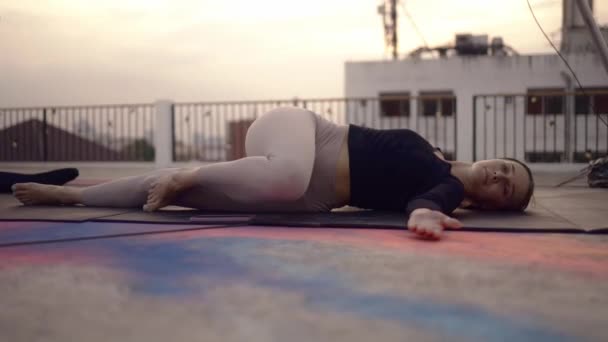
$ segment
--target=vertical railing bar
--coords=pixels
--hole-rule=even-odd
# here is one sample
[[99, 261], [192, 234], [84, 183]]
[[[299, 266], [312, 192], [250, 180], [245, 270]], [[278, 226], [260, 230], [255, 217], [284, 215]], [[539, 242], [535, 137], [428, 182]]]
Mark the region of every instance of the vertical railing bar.
[[[534, 113], [532, 117], [533, 119], [533, 151], [534, 155], [538, 152], [537, 149], [537, 136], [536, 138], [537, 132], [536, 126], [537, 119], [537, 115], [535, 114]], [[540, 108], [542, 109], [542, 107]], [[542, 112], [542, 110], [540, 111]], [[542, 102], [542, 99], [541, 100]]]
[[[558, 123], [557, 118], [557, 113], [555, 113], [554, 116], [553, 135], [554, 139], [553, 144], [554, 148], [553, 151], [554, 155], [557, 155], [557, 127]], [[566, 106], [565, 103], [565, 95], [561, 95], [561, 102], [562, 114], [565, 119]], [[561, 155], [559, 159], [561, 162]]]
[[[503, 157], [507, 157], [507, 149], [506, 151], [507, 145], [507, 117], [506, 112], [507, 100], [507, 96], [503, 96]], [[513, 129], [516, 130], [515, 126]]]
[[197, 154], [197, 159], [200, 161], [206, 161], [205, 141], [207, 136], [205, 132], [205, 104], [193, 104], [193, 109], [196, 114], [198, 122], [197, 127], [198, 128], [197, 132], [198, 138], [196, 142]]
[[[517, 101], [513, 101], [513, 158], [517, 158]], [[524, 147], [524, 155], [526, 154], [525, 149]]]
[[204, 114], [203, 105], [197, 104], [193, 104], [192, 107], [194, 113], [196, 117], [196, 125], [197, 129], [195, 134], [199, 137], [195, 140], [196, 147], [197, 160], [202, 161], [206, 160], [205, 153], [203, 148], [204, 144], [204, 139], [206, 139], [206, 136], [204, 132]]
[[[188, 107], [179, 107], [179, 120], [175, 120], [175, 124], [179, 126], [180, 131], [180, 135], [181, 147], [179, 151], [180, 153], [175, 155], [175, 159], [185, 162], [189, 161], [191, 157], [190, 140], [190, 134], [191, 118], [192, 114]], [[174, 109], [174, 115], [178, 115], [178, 108], [177, 105]]]
[[210, 162], [210, 155], [209, 148], [208, 144], [210, 140], [209, 138], [210, 134], [209, 135], [210, 123], [210, 118], [212, 114], [212, 105], [208, 104], [204, 104], [199, 107], [202, 113], [202, 130], [203, 134], [201, 150], [202, 148], [203, 158], [205, 162]]
[[220, 146], [220, 155], [218, 160], [226, 160], [226, 151], [227, 143], [226, 136], [221, 134], [221, 123], [225, 120], [226, 112], [226, 107], [224, 103], [218, 105], [218, 115], [215, 122], [215, 128], [216, 132], [215, 133], [218, 137], [217, 141], [219, 142]]
[[72, 107], [72, 112], [70, 116], [71, 117], [70, 128], [66, 130], [73, 141], [68, 145], [71, 150], [70, 155], [74, 156], [78, 156], [82, 159], [86, 159], [86, 155], [80, 145], [82, 138], [76, 130], [80, 124], [80, 116], [83, 106]]
[[[60, 119], [62, 123], [61, 126], [62, 129], [61, 134], [63, 137], [63, 153], [57, 158], [63, 161], [71, 161], [70, 154], [70, 147], [74, 144], [70, 144], [68, 132], [69, 121], [70, 117], [75, 124], [74, 115], [75, 117], [73, 106], [65, 109], [60, 115]], [[77, 158], [72, 158], [75, 159]]]
[[[524, 95], [523, 104], [524, 110], [523, 114], [522, 123], [524, 135], [523, 140], [523, 149], [524, 153], [523, 157], [524, 161], [528, 161], [526, 159], [526, 154], [527, 140], [526, 136], [528, 135], [528, 102], [527, 95]], [[517, 104], [517, 96], [513, 96], [513, 105], [514, 107], [516, 102]]]
[[47, 108], [43, 109], [42, 131], [42, 161], [46, 162], [48, 159], [48, 147], [47, 130], [48, 124], [47, 119]]
[[497, 122], [496, 124], [497, 118], [497, 111], [496, 107], [497, 103], [497, 97], [495, 94], [493, 97], [493, 117], [494, 137], [494, 153], [493, 158], [496, 158], [497, 156]]
[[22, 120], [24, 124], [23, 127], [24, 127], [24, 135], [22, 135], [22, 139], [25, 139], [22, 141], [26, 142], [25, 147], [22, 152], [25, 159], [29, 161], [31, 157], [31, 155], [30, 151], [32, 147], [29, 143], [29, 141], [25, 140], [26, 137], [30, 137], [31, 135], [31, 128], [33, 125], [28, 126], [24, 125], [28, 122], [28, 117], [30, 112], [30, 108], [26, 108], [21, 110], [23, 119]]
[[[453, 120], [454, 124], [453, 125], [454, 136], [454, 140], [452, 156], [452, 160], [457, 160], [458, 140], [458, 118], [457, 120], [458, 115], [457, 104], [458, 106], [457, 98], [454, 96], [452, 100], [452, 104]], [[447, 135], [446, 138], [447, 140]]]
[[546, 157], [547, 149], [547, 112], [548, 108], [547, 101], [548, 103], [547, 96], [543, 96], [542, 105], [542, 109], [543, 129], [543, 152]]
[[95, 110], [92, 106], [87, 106], [87, 125], [90, 125], [91, 129], [88, 130], [86, 139], [88, 143], [89, 149], [89, 153], [87, 153], [89, 159], [93, 160], [97, 160], [96, 151], [95, 147], [97, 144], [95, 134], [98, 128], [95, 124]]
[[[101, 146], [103, 142], [104, 137], [106, 136], [105, 132], [106, 126], [106, 122], [104, 122], [104, 115], [103, 108], [99, 107], [95, 107], [94, 118], [100, 122], [102, 124], [98, 125], [94, 125], [94, 127], [99, 127], [100, 129], [100, 138], [98, 142], [96, 137], [92, 137], [92, 138], [95, 143], [94, 147], [95, 146]], [[103, 148], [97, 148], [98, 158], [95, 158], [99, 160], [104, 160], [104, 152]]]
[[[1, 144], [3, 146], [0, 146], [0, 150], [2, 154], [0, 156], [0, 160], [5, 161], [10, 161], [8, 149], [11, 141], [11, 137], [7, 135], [7, 139], [5, 143]], [[3, 124], [2, 129], [9, 131], [8, 130], [10, 126], [11, 128], [12, 125], [9, 126], [8, 121], [8, 114], [6, 109], [0, 109], [0, 115], [2, 118]]]
[[22, 137], [24, 128], [22, 124], [20, 119], [21, 117], [20, 110], [16, 108], [13, 112], [15, 118], [14, 123], [18, 127], [15, 131], [14, 129], [15, 135], [14, 137], [13, 137], [11, 145], [12, 145], [12, 155], [13, 153], [15, 159], [20, 161], [22, 160], [18, 158], [22, 155], [18, 152], [21, 150], [21, 146], [22, 144], [20, 140], [20, 137]]
[[472, 142], [472, 155], [473, 161], [477, 161], [477, 99], [478, 95], [474, 95], [472, 98], [473, 115], [472, 120], [473, 131]]
[[439, 97], [437, 100], [437, 109], [438, 109], [435, 115], [434, 116], [434, 130], [433, 145], [436, 146], [438, 145], [438, 140], [439, 142], [438, 135], [438, 122], [440, 118], [443, 114], [443, 97]]
[[484, 140], [483, 144], [484, 148], [484, 158], [482, 159], [487, 159], [487, 96], [483, 95], [483, 104], [484, 104], [483, 108], [484, 130], [483, 128], [484, 136]]
[[106, 162], [109, 158], [107, 151], [104, 147], [107, 141], [109, 134], [109, 130], [110, 126], [108, 125], [109, 119], [109, 114], [112, 109], [108, 109], [104, 107], [98, 107], [98, 115], [99, 119], [102, 123], [101, 127], [102, 127], [105, 133], [102, 133], [100, 141], [97, 143], [102, 146], [99, 150], [101, 155], [100, 159]]
[[194, 114], [191, 110], [191, 108], [186, 107], [187, 117], [187, 121], [184, 121], [186, 131], [186, 137], [183, 139], [188, 142], [185, 144], [186, 150], [186, 157], [185, 161], [190, 161], [194, 158], [193, 153], [194, 153], [193, 148], [193, 140]]
[[[127, 132], [125, 133], [123, 138], [126, 143], [126, 147], [124, 154], [128, 161], [137, 161], [137, 156], [133, 152], [137, 141], [139, 140], [139, 136], [133, 130], [131, 123], [131, 116], [139, 112], [139, 106], [126, 106], [123, 110], [122, 116], [122, 120], [123, 132]], [[142, 140], [141, 146], [145, 147], [146, 145], [142, 138]]]
[[111, 151], [110, 147], [111, 143], [110, 140], [112, 136], [112, 130], [111, 132], [112, 127], [110, 119], [110, 114], [112, 113], [112, 109], [107, 107], [99, 107], [99, 108], [104, 115], [105, 121], [106, 134], [104, 134], [104, 147], [103, 152], [104, 150], [105, 156], [104, 161], [108, 161], [113, 159], [110, 153]]
[[[588, 121], [589, 113], [585, 113], [584, 118], [585, 116], [585, 133], [584, 138], [585, 136], [584, 150], [585, 154], [588, 150]], [[589, 99], [589, 103], [592, 104], [592, 99], [590, 95]], [[592, 106], [588, 107], [591, 108], [591, 107]]]
[[[595, 152], [592, 158], [594, 159], [599, 157], [599, 116], [601, 115], [600, 113], [596, 113], [595, 117], [596, 121], [596, 147]], [[598, 95], [592, 95], [593, 98], [592, 103], [595, 103], [595, 97]], [[596, 107], [598, 106], [593, 106]]]
[[425, 116], [423, 113], [423, 117], [425, 118], [425, 134], [424, 134], [426, 139], [429, 139], [429, 120], [429, 116]]
[[123, 155], [115, 153], [115, 149], [110, 148], [118, 142], [120, 142], [120, 138], [119, 138], [121, 130], [119, 128], [118, 121], [119, 123], [122, 110], [122, 106], [112, 106], [115, 108], [112, 112], [112, 118], [111, 125], [108, 126], [111, 128], [111, 132], [109, 140], [108, 153], [110, 153], [110, 160], [121, 159]]
[[447, 129], [448, 123], [450, 118], [454, 117], [454, 102], [453, 104], [454, 99], [451, 97], [446, 100], [451, 102], [450, 110], [451, 110], [449, 114], [446, 110], [446, 115], [443, 116], [443, 137], [442, 141], [444, 146], [441, 147], [447, 152], [449, 149], [447, 133]]
[[69, 140], [69, 134], [68, 136], [69, 127], [68, 129], [69, 121], [70, 117], [75, 124], [73, 109], [72, 107], [67, 107], [67, 108], [60, 110], [58, 117], [60, 122], [61, 131], [59, 133], [61, 136], [62, 144], [62, 149], [60, 153], [56, 159], [63, 161], [67, 161], [70, 160], [69, 149], [71, 144]]

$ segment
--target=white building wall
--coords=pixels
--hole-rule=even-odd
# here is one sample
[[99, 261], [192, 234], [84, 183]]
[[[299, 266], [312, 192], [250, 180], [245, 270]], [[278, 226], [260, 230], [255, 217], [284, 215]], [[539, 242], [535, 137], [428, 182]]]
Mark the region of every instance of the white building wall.
[[[556, 55], [534, 55], [530, 56], [486, 56], [464, 57], [456, 56], [443, 59], [409, 59], [394, 61], [345, 62], [345, 94], [346, 98], [359, 97], [376, 97], [382, 92], [408, 92], [414, 96], [426, 91], [453, 91], [457, 99], [457, 155], [459, 160], [469, 161], [473, 160], [473, 140], [472, 129], [473, 95], [499, 93], [510, 93], [525, 94], [529, 88], [567, 88], [565, 75], [569, 74], [562, 60]], [[608, 87], [608, 74], [603, 70], [599, 57], [595, 55], [569, 55], [565, 56], [584, 87]], [[523, 143], [523, 116], [513, 131], [517, 135], [511, 138]], [[520, 144], [515, 155], [519, 158], [523, 158], [523, 144]], [[418, 110], [412, 108], [412, 122], [416, 123]], [[523, 103], [516, 103], [515, 106], [523, 106]]]

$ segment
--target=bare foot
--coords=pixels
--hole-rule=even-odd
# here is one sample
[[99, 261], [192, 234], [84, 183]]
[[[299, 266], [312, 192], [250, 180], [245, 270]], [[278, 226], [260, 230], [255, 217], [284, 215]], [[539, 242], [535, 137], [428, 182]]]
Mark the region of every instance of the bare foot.
[[148, 195], [146, 203], [143, 207], [143, 211], [151, 212], [166, 206], [170, 205], [180, 191], [184, 190], [185, 186], [182, 173], [178, 172], [177, 173], [173, 173], [162, 176], [153, 182], [148, 192]]
[[25, 205], [50, 204], [54, 204], [58, 205], [63, 204], [75, 204], [79, 203], [79, 197], [78, 190], [62, 186], [40, 184], [36, 183], [18, 183], [12, 186], [13, 194], [19, 201]]

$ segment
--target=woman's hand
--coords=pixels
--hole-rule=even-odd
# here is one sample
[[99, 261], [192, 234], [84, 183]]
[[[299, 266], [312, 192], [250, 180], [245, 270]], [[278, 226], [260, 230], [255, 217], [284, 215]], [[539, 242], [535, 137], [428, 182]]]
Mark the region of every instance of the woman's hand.
[[410, 216], [407, 225], [409, 230], [415, 233], [419, 236], [435, 240], [439, 239], [444, 228], [462, 228], [462, 223], [456, 219], [449, 217], [441, 212], [422, 208], [413, 211]]

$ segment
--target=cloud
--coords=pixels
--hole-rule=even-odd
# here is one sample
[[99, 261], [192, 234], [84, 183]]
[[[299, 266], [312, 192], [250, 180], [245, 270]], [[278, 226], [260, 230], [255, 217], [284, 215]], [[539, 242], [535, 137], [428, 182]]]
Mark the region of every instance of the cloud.
[[[68, 103], [153, 101], [156, 97], [195, 100], [221, 100], [234, 99], [341, 96], [343, 87], [343, 64], [345, 60], [378, 59], [384, 56], [383, 34], [380, 17], [376, 13], [377, 2], [370, 0], [314, 0], [296, 2], [277, 0], [237, 0], [231, 1], [191, 0], [110, 0], [103, 1], [57, 0], [43, 7], [38, 0], [7, 0], [0, 8], [0, 49], [3, 53], [0, 70], [3, 79], [0, 96], [1, 105], [20, 105], [30, 103]], [[456, 5], [449, 0], [412, 1], [406, 3], [429, 44], [438, 45], [453, 41], [455, 33], [466, 32], [499, 36], [521, 53], [551, 51], [532, 20], [524, 2], [491, 2], [484, 0], [472, 0]], [[561, 25], [561, 7], [542, 2], [537, 14], [548, 33]], [[405, 54], [422, 44], [405, 17], [400, 16], [400, 51]], [[597, 4], [598, 17], [606, 16], [606, 9]]]

